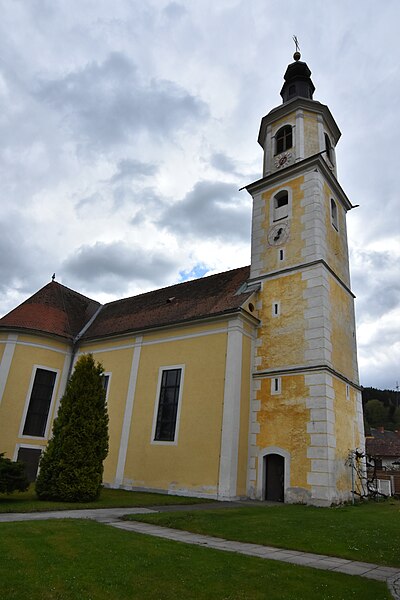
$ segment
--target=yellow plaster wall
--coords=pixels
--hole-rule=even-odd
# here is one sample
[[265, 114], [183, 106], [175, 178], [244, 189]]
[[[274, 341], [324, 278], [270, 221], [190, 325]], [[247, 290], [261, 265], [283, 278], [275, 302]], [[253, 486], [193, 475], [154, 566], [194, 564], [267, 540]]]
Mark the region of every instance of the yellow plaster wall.
[[[31, 379], [34, 365], [38, 365], [45, 368], [58, 369], [59, 373], [56, 384], [56, 398], [59, 391], [60, 381], [64, 365], [65, 354], [40, 347], [43, 343], [43, 337], [33, 336], [23, 336], [23, 340], [33, 345], [28, 346], [17, 343], [15, 349], [12, 363], [5, 388], [2, 402], [0, 406], [0, 429], [1, 451], [6, 452], [7, 456], [12, 457], [14, 453], [16, 443], [25, 443], [43, 445], [46, 440], [27, 437], [19, 437], [19, 430]], [[60, 343], [58, 342], [53, 345], [60, 350]], [[51, 347], [51, 340], [47, 340], [46, 345]], [[64, 347], [65, 352], [69, 349], [66, 343]], [[51, 420], [54, 415], [50, 415]]]
[[41, 348], [45, 349], [48, 348], [54, 350], [59, 350], [62, 352], [64, 352], [66, 348], [70, 348], [70, 343], [54, 337], [44, 335], [18, 334], [18, 344], [30, 344], [34, 343], [37, 348]]
[[241, 400], [240, 417], [240, 431], [239, 444], [238, 461], [237, 496], [247, 496], [247, 477], [248, 455], [248, 443], [249, 421], [250, 389], [251, 367], [252, 340], [247, 337], [243, 337], [242, 373]]
[[337, 487], [339, 491], [349, 491], [351, 488], [351, 473], [349, 469], [345, 464], [349, 451], [359, 447], [360, 440], [356, 425], [357, 424], [356, 405], [356, 392], [354, 388], [350, 388], [349, 398], [346, 397], [346, 383], [336, 378], [333, 378], [333, 384], [335, 395], [335, 424], [336, 446], [337, 480]]
[[[327, 261], [329, 265], [345, 284], [349, 287], [350, 283], [349, 279], [348, 260], [347, 235], [346, 226], [346, 214], [342, 205], [335, 197], [327, 183], [324, 183], [324, 190], [325, 222], [327, 253]], [[337, 206], [338, 216], [338, 232], [333, 226], [331, 220], [331, 208], [330, 201], [332, 197], [335, 201]]]
[[[291, 125], [293, 128], [295, 125], [295, 112], [293, 112], [279, 119], [272, 124], [272, 136], [275, 136], [277, 132], [282, 126], [287, 125]], [[294, 136], [293, 138], [293, 143], [294, 141]]]
[[353, 312], [353, 299], [333, 277], [330, 277], [331, 328], [332, 354], [332, 363], [337, 370], [344, 375], [351, 381], [358, 381], [356, 358], [355, 341], [355, 326]]
[[307, 480], [307, 474], [311, 469], [311, 461], [307, 457], [307, 448], [310, 444], [310, 436], [307, 432], [307, 424], [310, 419], [310, 411], [306, 407], [306, 399], [310, 389], [305, 384], [303, 375], [282, 376], [281, 385], [281, 393], [276, 395], [271, 394], [271, 378], [261, 379], [261, 387], [257, 394], [257, 399], [262, 403], [258, 415], [258, 422], [260, 426], [260, 432], [257, 436], [256, 441], [257, 445], [260, 450], [269, 446], [276, 446], [289, 452], [291, 457], [291, 477], [290, 486], [300, 487], [310, 489]]
[[[261, 324], [258, 330], [258, 337], [264, 341], [257, 351], [257, 356], [261, 359], [259, 369], [274, 368], [281, 368], [304, 363], [305, 341], [305, 320], [301, 317], [306, 307], [306, 302], [303, 298], [303, 291], [306, 287], [306, 282], [302, 280], [301, 273], [297, 272], [275, 279], [271, 279], [263, 282], [262, 305], [258, 312]], [[273, 316], [273, 305], [275, 301], [280, 301], [280, 316]]]
[[[124, 479], [126, 485], [174, 490], [182, 488], [196, 492], [216, 494], [219, 472], [219, 459], [221, 443], [221, 430], [223, 403], [227, 333], [213, 335], [143, 346], [141, 354]], [[152, 443], [151, 437], [154, 413], [159, 400], [156, 396], [159, 368], [175, 365], [185, 365], [181, 410], [177, 445]]]
[[318, 115], [315, 113], [307, 111], [304, 111], [304, 132], [305, 154], [306, 157], [318, 153], [320, 150], [319, 144], [318, 125]]

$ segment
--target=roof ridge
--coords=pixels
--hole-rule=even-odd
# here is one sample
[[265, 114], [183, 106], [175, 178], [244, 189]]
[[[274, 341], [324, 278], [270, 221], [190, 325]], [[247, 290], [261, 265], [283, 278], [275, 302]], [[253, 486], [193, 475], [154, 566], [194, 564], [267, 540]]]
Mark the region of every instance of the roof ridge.
[[130, 300], [134, 298], [139, 298], [148, 294], [152, 294], [180, 286], [192, 284], [201, 281], [213, 278], [229, 273], [231, 273], [249, 268], [249, 265], [244, 265], [246, 266], [239, 267], [225, 271], [204, 276], [193, 279], [180, 282], [167, 286], [160, 288], [156, 288], [142, 293], [111, 301], [102, 306], [107, 307], [113, 304]]
[[95, 303], [101, 304], [100, 302], [81, 293], [58, 282], [54, 280], [53, 280], [44, 286], [34, 294], [33, 295], [33, 296], [37, 294], [50, 285], [56, 284], [57, 286], [63, 290], [68, 290], [66, 291], [71, 292], [75, 295], [90, 301], [93, 302], [97, 302]]

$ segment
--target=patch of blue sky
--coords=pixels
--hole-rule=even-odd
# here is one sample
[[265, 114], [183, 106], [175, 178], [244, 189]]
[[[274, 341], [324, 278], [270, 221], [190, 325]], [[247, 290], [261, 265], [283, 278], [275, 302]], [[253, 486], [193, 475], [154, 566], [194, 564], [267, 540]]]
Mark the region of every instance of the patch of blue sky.
[[180, 271], [179, 274], [180, 278], [180, 282], [182, 282], [195, 279], [200, 278], [207, 273], [210, 269], [210, 268], [203, 263], [199, 263], [194, 266], [190, 271]]

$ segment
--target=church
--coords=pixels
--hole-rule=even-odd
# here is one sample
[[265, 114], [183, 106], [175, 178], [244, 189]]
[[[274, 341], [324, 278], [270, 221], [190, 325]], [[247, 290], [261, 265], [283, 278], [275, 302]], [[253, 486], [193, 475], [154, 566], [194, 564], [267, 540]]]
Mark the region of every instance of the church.
[[262, 178], [245, 187], [253, 200], [251, 247], [251, 265], [101, 305], [97, 302], [53, 280], [0, 320], [0, 451], [13, 460], [24, 460], [31, 480], [35, 480], [41, 454], [47, 443], [69, 377], [80, 354], [91, 353], [103, 366], [109, 418], [110, 452], [104, 464], [104, 486], [228, 500], [247, 498], [326, 506], [348, 500], [351, 493], [351, 471], [345, 460], [350, 450], [364, 447], [362, 408], [358, 374], [353, 294], [350, 285], [346, 214], [353, 207], [337, 179], [335, 148], [341, 133], [328, 107], [313, 99], [315, 90], [308, 67], [297, 50], [285, 73], [281, 91], [282, 103], [261, 119], [258, 141], [264, 152]]

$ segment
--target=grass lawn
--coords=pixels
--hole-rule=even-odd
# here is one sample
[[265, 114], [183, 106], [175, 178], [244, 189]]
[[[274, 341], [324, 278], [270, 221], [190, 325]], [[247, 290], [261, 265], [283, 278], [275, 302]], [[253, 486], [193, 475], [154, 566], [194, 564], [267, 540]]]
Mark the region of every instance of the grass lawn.
[[152, 515], [136, 515], [128, 518], [203, 534], [207, 534], [232, 540], [256, 543], [297, 550], [329, 555], [384, 565], [400, 567], [400, 501], [391, 500], [385, 502], [343, 506], [334, 508], [318, 508], [300, 505], [285, 505], [279, 506], [239, 508], [172, 513], [163, 513]]
[[390, 596], [384, 583], [350, 576], [192, 546], [118, 530], [105, 525], [89, 521], [58, 520], [54, 521], [6, 523], [0, 524], [0, 597], [9, 600], [175, 600], [182, 597], [192, 600], [306, 600], [389, 600]]
[[162, 505], [173, 505], [207, 503], [209, 500], [162, 494], [129, 491], [104, 488], [101, 493], [100, 498], [94, 502], [78, 503], [43, 501], [37, 499], [33, 484], [26, 493], [0, 494], [0, 513], [13, 512], [31, 512], [55, 510], [68, 510], [88, 508], [142, 507]]

